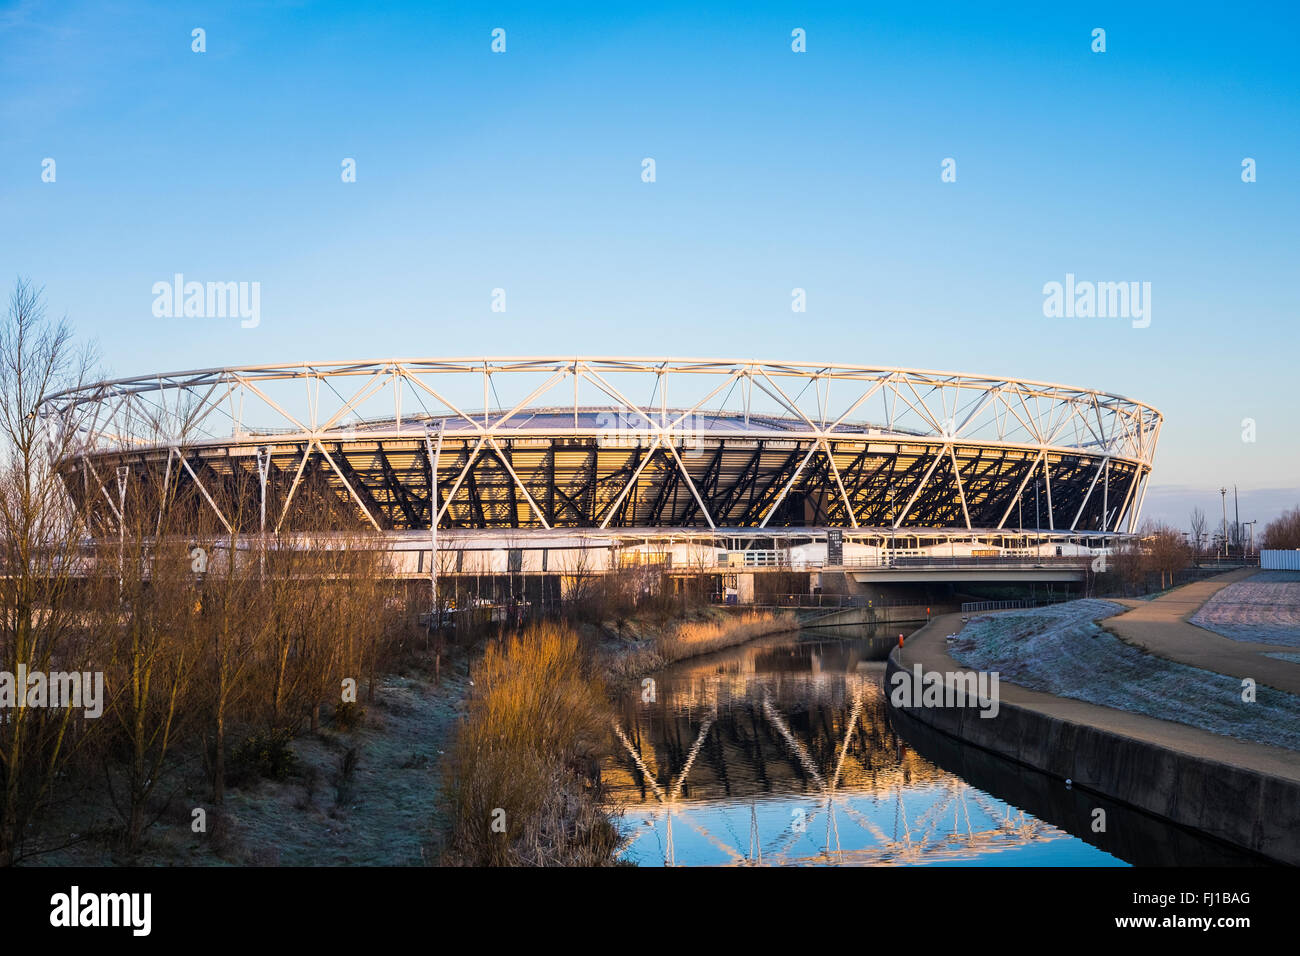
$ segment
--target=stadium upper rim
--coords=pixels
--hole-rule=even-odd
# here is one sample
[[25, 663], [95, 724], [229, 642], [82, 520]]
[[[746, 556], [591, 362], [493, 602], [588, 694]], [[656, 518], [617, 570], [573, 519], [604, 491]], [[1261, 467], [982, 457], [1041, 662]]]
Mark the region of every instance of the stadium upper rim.
[[[1019, 424], [1024, 444], [1107, 451], [1150, 465], [1163, 416], [1154, 406], [1116, 393], [1037, 380], [903, 367], [688, 358], [571, 357], [476, 357], [395, 359], [226, 366], [149, 374], [106, 380], [50, 394], [42, 400], [42, 416], [71, 424], [90, 438], [90, 450], [106, 450], [99, 440], [123, 437], [122, 447], [140, 447], [142, 436], [100, 428], [102, 415], [94, 414], [89, 425], [73, 416], [86, 405], [118, 404], [110, 415], [150, 429], [163, 445], [182, 437], [192, 440], [284, 433], [284, 425], [246, 431], [243, 409], [229, 416], [233, 426], [229, 436], [197, 429], [197, 416], [168, 413], [165, 401], [148, 409], [139, 396], [209, 388], [198, 403], [212, 408], [213, 394], [228, 385], [228, 391], [215, 396], [220, 403], [236, 388], [255, 394], [275, 413], [303, 432], [327, 432], [372, 396], [339, 397], [343, 409], [323, 421], [314, 407], [307, 423], [262, 392], [268, 382], [319, 381], [370, 375], [372, 380], [388, 375], [416, 382], [420, 376], [458, 374], [484, 377], [483, 406], [465, 410], [426, 387], [425, 392], [445, 406], [439, 414], [426, 411], [425, 418], [460, 417], [471, 427], [506, 430], [542, 388], [507, 412], [495, 389], [496, 375], [548, 372], [575, 383], [574, 409], [579, 407], [575, 384], [583, 379], [627, 410], [651, 410], [645, 423], [651, 429], [682, 425], [663, 419], [667, 411], [727, 415], [724, 409], [706, 409], [703, 401], [639, 404], [610, 387], [601, 374], [644, 373], [665, 381], [672, 376], [725, 376], [727, 381], [756, 383], [778, 405], [768, 417], [803, 420], [811, 431], [823, 433], [833, 418], [835, 427], [863, 424], [901, 435], [1006, 442]], [[801, 411], [797, 403], [810, 382], [865, 382], [871, 387], [840, 416], [831, 415], [828, 385], [825, 404], [816, 392], [818, 421]], [[884, 421], [848, 417], [875, 392], [896, 400]], [[999, 397], [1009, 429], [994, 436], [977, 434], [975, 422], [981, 411], [996, 411]], [[793, 400], [775, 383], [778, 378], [804, 379], [804, 390]], [[911, 427], [894, 419], [902, 387], [907, 386], [902, 418], [911, 418]], [[1074, 426], [1079, 441], [1059, 441]], [[184, 437], [165, 427], [168, 423], [188, 430]], [[400, 402], [395, 415], [386, 417], [401, 422]], [[983, 399], [961, 405], [959, 398]], [[746, 397], [744, 413], [748, 417], [750, 397]]]
[[63, 477], [88, 508], [117, 512], [101, 468], [117, 468], [119, 483], [140, 477], [191, 483], [203, 497], [244, 474], [262, 482], [263, 507], [279, 502], [282, 523], [303, 481], [309, 480], [381, 531], [428, 526], [431, 498], [438, 500], [437, 521], [442, 527], [555, 527], [868, 525], [1002, 527], [1044, 488], [1048, 527], [1108, 531], [1137, 521], [1163, 418], [1153, 406], [1111, 392], [1034, 380], [897, 367], [742, 360], [560, 356], [390, 359], [218, 367], [120, 378], [48, 395], [40, 414], [61, 435]]
[[605, 367], [640, 370], [667, 370], [696, 373], [718, 373], [737, 368], [782, 370], [787, 374], [854, 378], [884, 374], [919, 377], [927, 381], [959, 381], [972, 384], [1015, 385], [1061, 393], [1091, 395], [1147, 410], [1160, 418], [1160, 413], [1151, 405], [1116, 393], [1031, 379], [899, 366], [880, 366], [744, 359], [578, 356], [554, 357], [501, 357], [481, 356], [454, 358], [400, 358], [280, 363], [215, 367], [139, 375], [101, 381], [45, 395], [45, 404], [70, 399], [91, 400], [86, 393], [145, 385], [155, 388], [207, 380], [226, 375], [255, 375], [276, 378], [297, 378], [323, 375], [362, 374], [365, 370], [387, 365], [432, 371], [481, 371], [486, 362], [494, 373], [572, 366], [574, 362]]

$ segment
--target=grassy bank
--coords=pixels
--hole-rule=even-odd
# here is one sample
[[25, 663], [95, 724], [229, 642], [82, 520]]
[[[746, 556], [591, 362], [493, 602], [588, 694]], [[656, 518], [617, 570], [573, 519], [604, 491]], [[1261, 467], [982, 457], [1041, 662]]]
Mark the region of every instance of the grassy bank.
[[1227, 736], [1300, 751], [1300, 697], [1259, 684], [1254, 702], [1243, 701], [1241, 679], [1175, 662], [1140, 650], [1105, 631], [1098, 621], [1125, 610], [1117, 603], [1089, 599], [1025, 611], [1005, 612], [972, 619], [949, 645], [950, 655], [965, 667], [998, 672], [1003, 680], [1031, 689], [1175, 722]]
[[737, 646], [764, 636], [798, 629], [798, 622], [792, 614], [763, 611], [731, 612], [712, 608], [701, 612], [701, 617], [645, 627], [636, 632], [631, 642], [617, 640], [607, 641], [601, 647], [598, 658], [602, 673], [612, 682], [637, 679], [677, 661]]
[[[67, 845], [29, 861], [40, 865], [416, 865], [602, 865], [614, 862], [618, 836], [599, 785], [598, 760], [609, 746], [611, 671], [638, 676], [670, 662], [735, 645], [794, 625], [784, 618], [702, 609], [684, 621], [627, 620], [620, 640], [603, 630], [548, 623], [484, 644], [447, 648], [439, 676], [417, 641], [378, 683], [377, 693], [343, 721], [327, 710], [318, 730], [273, 737], [257, 734], [233, 748], [225, 804], [217, 808], [208, 800], [201, 756], [188, 748], [177, 752], [185, 768], [158, 807], [140, 847], [129, 855], [122, 849], [109, 796], [92, 778], [65, 795], [47, 822], [50, 833], [69, 833]], [[206, 833], [192, 831], [194, 808], [206, 808]]]

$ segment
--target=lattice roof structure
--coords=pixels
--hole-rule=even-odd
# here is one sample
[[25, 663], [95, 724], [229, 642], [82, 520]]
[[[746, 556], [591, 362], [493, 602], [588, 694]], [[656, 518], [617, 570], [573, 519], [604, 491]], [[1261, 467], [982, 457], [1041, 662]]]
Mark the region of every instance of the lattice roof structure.
[[[291, 530], [326, 511], [334, 524], [383, 532], [428, 529], [435, 511], [439, 529], [680, 528], [1015, 528], [1038, 495], [1038, 527], [1059, 531], [1135, 531], [1162, 422], [1161, 413], [1146, 403], [1089, 388], [971, 374], [881, 367], [703, 359], [542, 357], [538, 358], [403, 359], [218, 368], [117, 379], [46, 397], [41, 414], [51, 428], [76, 431], [76, 453], [58, 463], [70, 493], [97, 529], [115, 529], [132, 481], [155, 488], [158, 508], [183, 489], [195, 493], [228, 531]], [[232, 495], [256, 495], [259, 528], [249, 528], [226, 507]]]

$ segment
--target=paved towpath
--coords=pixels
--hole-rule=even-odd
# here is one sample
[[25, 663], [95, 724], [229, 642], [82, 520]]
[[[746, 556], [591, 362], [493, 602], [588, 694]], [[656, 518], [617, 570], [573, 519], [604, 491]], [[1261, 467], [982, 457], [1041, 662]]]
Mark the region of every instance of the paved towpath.
[[1132, 609], [1103, 621], [1102, 626], [1123, 640], [1145, 651], [1192, 666], [1240, 678], [1253, 678], [1257, 683], [1300, 695], [1300, 664], [1264, 656], [1268, 652], [1298, 652], [1294, 647], [1234, 640], [1189, 623], [1189, 618], [1220, 589], [1259, 573], [1257, 568], [1244, 568], [1182, 586], [1150, 601], [1119, 599], [1114, 601]]

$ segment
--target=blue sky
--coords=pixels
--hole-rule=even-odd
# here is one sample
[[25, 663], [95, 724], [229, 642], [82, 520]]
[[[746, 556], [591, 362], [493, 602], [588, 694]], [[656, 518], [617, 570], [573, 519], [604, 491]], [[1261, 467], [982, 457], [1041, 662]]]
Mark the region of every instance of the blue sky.
[[[119, 375], [221, 364], [425, 355], [630, 354], [834, 361], [960, 370], [1093, 386], [1148, 401], [1167, 415], [1146, 514], [1183, 524], [1193, 503], [1215, 514], [1220, 484], [1242, 488], [1243, 519], [1266, 519], [1300, 499], [1300, 441], [1295, 394], [1300, 198], [1300, 14], [1286, 6], [954, 5], [573, 4], [387, 5], [303, 3], [0, 4], [0, 272], [44, 284], [50, 308], [100, 343], [107, 371]], [[154, 317], [152, 285], [179, 272], [191, 280], [260, 282], [261, 324], [246, 330], [235, 319]], [[1151, 282], [1151, 323], [1043, 316], [1043, 285], [1069, 273], [1083, 280]], [[807, 313], [791, 313], [792, 288], [806, 289]], [[807, 30], [807, 53], [791, 52], [793, 28]], [[491, 53], [491, 30], [506, 29], [506, 53]], [[1256, 160], [1258, 181], [1241, 182], [1242, 158]], [[957, 182], [939, 181], [944, 158], [956, 159]], [[506, 289], [507, 312], [491, 311], [492, 289]], [[191, 52], [193, 28], [206, 29], [206, 53]], [[1242, 418], [1256, 419], [1257, 441], [1242, 442]], [[345, 157], [357, 161], [356, 183], [339, 179]], [[41, 182], [43, 158], [56, 159], [56, 182]], [[642, 158], [656, 160], [656, 182], [641, 181]], [[1106, 53], [1090, 50], [1095, 27], [1106, 29]]]

